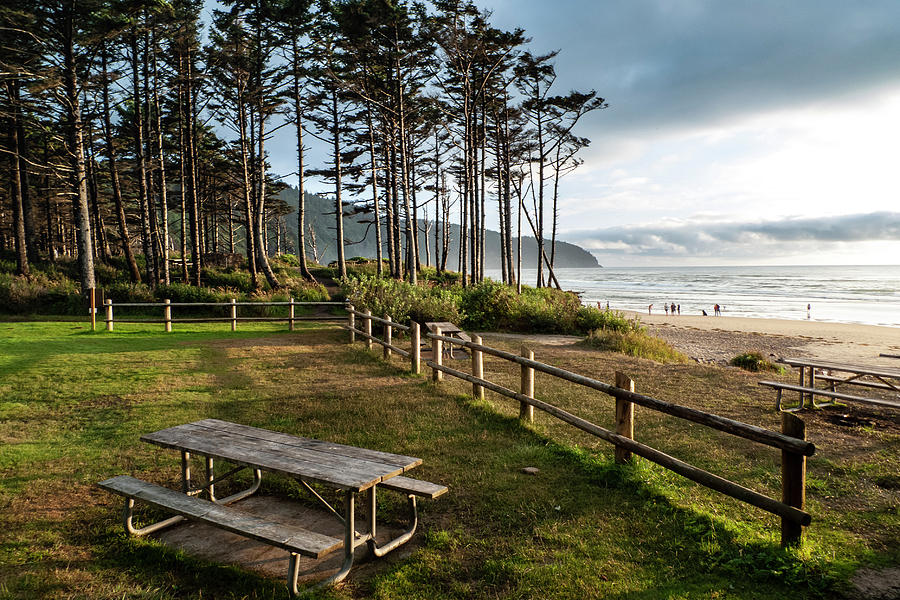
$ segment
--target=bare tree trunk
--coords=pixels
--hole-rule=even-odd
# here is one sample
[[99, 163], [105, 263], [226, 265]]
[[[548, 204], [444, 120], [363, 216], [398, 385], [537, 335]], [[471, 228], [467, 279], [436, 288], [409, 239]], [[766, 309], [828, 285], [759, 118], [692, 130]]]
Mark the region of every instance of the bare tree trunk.
[[379, 278], [383, 276], [382, 251], [382, 237], [381, 222], [378, 198], [378, 187], [376, 153], [373, 122], [369, 108], [367, 106], [366, 111], [366, 115], [369, 137], [369, 146], [371, 166], [372, 187], [376, 242], [376, 273]]
[[332, 121], [333, 151], [335, 171], [335, 196], [336, 218], [336, 237], [339, 273], [342, 279], [347, 277], [344, 246], [343, 223], [343, 211], [341, 193], [342, 189], [342, 162], [339, 135], [340, 127], [337, 92], [333, 89], [332, 94]]
[[267, 240], [265, 234], [267, 232], [265, 203], [266, 199], [266, 172], [264, 147], [265, 135], [265, 117], [263, 113], [263, 107], [262, 98], [259, 98], [257, 108], [259, 116], [259, 129], [258, 146], [259, 150], [258, 161], [258, 168], [259, 188], [256, 211], [257, 215], [257, 260], [259, 268], [263, 273], [272, 289], [276, 288], [280, 285], [268, 261], [267, 254]]
[[150, 232], [150, 218], [148, 202], [147, 177], [147, 167], [145, 162], [143, 132], [144, 130], [142, 104], [140, 97], [140, 80], [139, 73], [138, 40], [136, 28], [133, 27], [130, 35], [133, 96], [133, 127], [134, 143], [139, 191], [139, 200], [141, 215], [141, 240], [145, 261], [145, 273], [147, 282], [151, 285], [155, 284], [153, 277], [153, 267]]
[[186, 59], [186, 110], [187, 124], [186, 129], [187, 153], [188, 159], [186, 164], [188, 188], [188, 209], [190, 213], [190, 218], [192, 262], [192, 283], [199, 287], [201, 283], [201, 270], [202, 266], [200, 233], [201, 229], [197, 177], [198, 172], [195, 127], [195, 100], [193, 76], [193, 60], [189, 50]]
[[311, 281], [316, 281], [306, 264], [305, 243], [305, 196], [304, 151], [303, 112], [301, 96], [300, 75], [300, 54], [295, 34], [292, 38], [292, 64], [294, 107], [296, 125], [298, 160], [298, 205], [297, 228], [297, 254], [300, 265], [301, 276], [305, 279]]
[[167, 286], [171, 281], [169, 263], [169, 248], [170, 244], [169, 233], [167, 187], [165, 167], [165, 156], [163, 142], [163, 132], [158, 89], [160, 84], [158, 71], [155, 27], [153, 33], [153, 77], [154, 81], [153, 92], [153, 103], [156, 114], [157, 150], [159, 158], [159, 175], [160, 189], [161, 229], [162, 236], [161, 243], [162, 280]]
[[95, 286], [95, 277], [86, 184], [85, 165], [83, 150], [83, 127], [81, 116], [74, 51], [74, 0], [64, 4], [63, 14], [64, 64], [65, 100], [67, 113], [67, 144], [70, 156], [72, 172], [72, 184], [76, 193], [73, 202], [75, 210], [75, 225], [77, 234], [79, 258], [81, 291], [83, 297], [87, 299], [90, 292]]
[[[17, 124], [15, 118], [9, 118], [7, 128], [10, 165], [10, 174], [12, 193], [14, 242], [16, 257], [16, 275], [29, 276], [30, 272], [26, 240], [24, 212], [22, 198], [21, 172], [19, 162], [19, 148]], [[6, 83], [7, 91], [10, 87], [10, 83]]]

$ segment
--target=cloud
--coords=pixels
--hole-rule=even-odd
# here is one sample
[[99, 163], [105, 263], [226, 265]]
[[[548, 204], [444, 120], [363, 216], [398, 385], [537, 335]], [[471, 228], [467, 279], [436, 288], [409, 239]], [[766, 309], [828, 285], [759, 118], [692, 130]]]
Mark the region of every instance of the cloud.
[[582, 246], [589, 250], [607, 255], [698, 257], [730, 257], [777, 252], [792, 253], [792, 249], [808, 251], [810, 246], [819, 247], [833, 244], [888, 241], [900, 241], [900, 212], [873, 212], [873, 213], [811, 218], [795, 218], [778, 221], [738, 222], [712, 221], [702, 216], [686, 221], [667, 221], [663, 223], [566, 232], [565, 240]]
[[875, 0], [847, 4], [846, 0], [761, 0], [742, 2], [637, 0], [630, 2], [604, 2], [596, 0], [569, 0], [566, 10], [559, 10], [558, 3], [485, 0], [484, 6], [495, 9], [494, 16], [500, 26], [523, 25], [533, 40], [531, 47], [537, 52], [562, 48], [557, 63], [559, 88], [595, 89], [610, 102], [610, 109], [587, 120], [596, 135], [583, 129], [581, 133], [592, 138], [627, 132], [657, 132], [661, 129], [692, 127], [785, 106], [834, 101], [837, 96], [860, 95], [900, 80], [900, 39], [895, 30], [900, 16], [900, 4], [893, 0]]

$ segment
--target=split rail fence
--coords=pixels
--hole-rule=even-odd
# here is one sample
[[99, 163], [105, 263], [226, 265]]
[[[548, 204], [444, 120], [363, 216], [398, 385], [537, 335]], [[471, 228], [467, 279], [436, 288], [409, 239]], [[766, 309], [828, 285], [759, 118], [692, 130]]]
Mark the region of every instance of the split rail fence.
[[[806, 458], [814, 454], [815, 446], [806, 440], [805, 421], [792, 414], [782, 413], [782, 432], [777, 432], [695, 409], [635, 393], [633, 381], [621, 373], [616, 372], [616, 386], [534, 360], [533, 351], [524, 348], [521, 355], [483, 345], [479, 335], [468, 341], [442, 335], [440, 329], [425, 333], [425, 338], [431, 340], [431, 359], [423, 362], [432, 369], [432, 381], [441, 382], [445, 374], [473, 383], [473, 396], [482, 400], [486, 389], [520, 402], [519, 418], [532, 423], [534, 407], [579, 429], [615, 445], [615, 461], [625, 463], [635, 454], [713, 490], [781, 517], [781, 545], [800, 545], [804, 527], [811, 523], [811, 515], [805, 511]], [[781, 450], [782, 497], [780, 501], [735, 483], [634, 440], [634, 404]], [[395, 353], [409, 359], [411, 372], [418, 374], [421, 370], [421, 326], [414, 321], [408, 326], [392, 321], [389, 316], [381, 318], [347, 305], [348, 323], [342, 327], [349, 331], [351, 344], [360, 336], [370, 350], [373, 344], [381, 345], [386, 358]], [[611, 431], [553, 405], [535, 398], [534, 372], [539, 372], [604, 393], [616, 399], [616, 431]], [[519, 392], [484, 379], [483, 358], [485, 354], [518, 364], [521, 371], [521, 384]], [[466, 348], [471, 352], [472, 374], [443, 365], [444, 343]], [[409, 331], [409, 350], [393, 345], [394, 330]], [[383, 337], [373, 336], [372, 323], [383, 324]]]
[[[297, 302], [291, 297], [289, 301], [273, 302], [238, 302], [232, 298], [230, 303], [172, 302], [168, 299], [161, 303], [114, 303], [110, 298], [104, 303], [106, 331], [114, 331], [114, 323], [163, 323], [166, 332], [171, 332], [173, 323], [230, 322], [232, 331], [236, 331], [238, 321], [275, 322], [286, 322], [290, 331], [294, 330], [295, 323], [299, 321], [342, 321], [344, 316], [334, 315], [296, 315], [296, 308], [310, 306], [327, 306], [346, 307], [344, 302]], [[131, 307], [162, 308], [162, 318], [114, 318], [114, 307], [119, 308]], [[286, 316], [239, 316], [238, 307], [262, 308], [284, 306], [288, 308]], [[219, 317], [209, 316], [173, 318], [173, 308], [188, 308], [194, 309], [205, 307], [213, 312], [220, 310], [229, 316]]]

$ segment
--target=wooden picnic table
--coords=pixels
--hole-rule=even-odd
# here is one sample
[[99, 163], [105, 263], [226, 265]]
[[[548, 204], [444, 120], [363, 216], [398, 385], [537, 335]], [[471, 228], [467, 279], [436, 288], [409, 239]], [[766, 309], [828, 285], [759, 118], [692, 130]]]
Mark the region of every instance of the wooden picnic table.
[[[382, 556], [410, 539], [417, 524], [415, 496], [434, 498], [446, 491], [446, 487], [401, 476], [405, 472], [421, 464], [422, 459], [291, 435], [215, 419], [207, 419], [176, 426], [141, 436], [142, 441], [182, 452], [182, 494], [125, 476], [99, 482], [101, 487], [130, 498], [137, 498], [174, 511], [181, 515], [139, 530], [131, 528], [130, 504], [126, 505], [126, 529], [133, 534], [142, 535], [180, 521], [182, 517], [193, 518], [290, 550], [288, 584], [292, 593], [297, 594], [298, 553], [317, 558], [340, 547], [344, 548], [344, 561], [340, 570], [319, 585], [339, 582], [350, 572], [356, 547], [367, 543], [375, 556]], [[262, 471], [285, 475], [298, 481], [331, 511], [344, 525], [343, 542], [304, 530], [279, 532], [277, 524], [255, 522], [243, 512], [238, 517], [221, 514], [229, 508], [224, 506], [255, 493], [260, 485]], [[376, 490], [378, 486], [408, 494], [410, 509], [410, 529], [381, 547], [376, 543]], [[215, 485], [244, 468], [253, 469], [254, 481], [251, 488], [224, 498], [216, 498]], [[309, 484], [326, 484], [343, 492], [343, 515], [335, 509]], [[190, 455], [203, 456], [206, 462], [206, 477], [203, 487], [191, 488]], [[360, 533], [356, 531], [355, 510], [356, 495], [366, 491], [367, 532]], [[223, 460], [237, 466], [217, 477], [214, 472], [214, 460]], [[206, 491], [211, 503], [192, 497]]]
[[[900, 370], [870, 365], [850, 364], [815, 358], [783, 358], [778, 362], [799, 369], [799, 386], [790, 386], [790, 388], [801, 393], [800, 409], [806, 404], [805, 398], [809, 398], [811, 405], [816, 408], [833, 405], [834, 403], [815, 404], [815, 394], [829, 396], [835, 400], [843, 399], [867, 402], [889, 406], [896, 406], [896, 403], [841, 394], [836, 389], [838, 385], [852, 385], [900, 393]], [[820, 394], [816, 387], [816, 381], [825, 381], [829, 386], [830, 394]], [[817, 371], [826, 371], [829, 373], [817, 373]]]
[[[442, 336], [453, 337], [468, 342], [472, 341], [469, 335], [452, 322], [426, 322], [425, 325], [430, 333], [434, 333], [439, 328]], [[448, 354], [449, 357], [454, 358], [453, 353], [453, 347], [446, 343], [444, 349], [444, 353]], [[461, 350], [465, 356], [465, 350], [464, 346]]]

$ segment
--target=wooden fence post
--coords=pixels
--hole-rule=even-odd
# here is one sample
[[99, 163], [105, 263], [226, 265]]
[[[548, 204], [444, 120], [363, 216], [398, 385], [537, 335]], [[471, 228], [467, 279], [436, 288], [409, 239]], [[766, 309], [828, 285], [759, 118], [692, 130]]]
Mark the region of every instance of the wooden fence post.
[[348, 316], [348, 322], [350, 337], [349, 343], [352, 345], [355, 341], [355, 315], [353, 312], [355, 309], [352, 304], [347, 304]]
[[[482, 380], [484, 376], [483, 369], [483, 354], [480, 350], [472, 349], [472, 366], [473, 376]], [[485, 396], [484, 389], [482, 386], [473, 383], [473, 395], [476, 400], [484, 400]], [[473, 342], [477, 344], [481, 344], [483, 339], [479, 336], [475, 335], [473, 337]]]
[[365, 340], [366, 348], [367, 350], [371, 350], [372, 346], [372, 342], [371, 338], [372, 334], [372, 327], [371, 310], [367, 309], [365, 311], [366, 316], [364, 318], [364, 331], [367, 336]]
[[[801, 454], [782, 450], [782, 502], [800, 510], [805, 510], [806, 456]], [[794, 546], [800, 544], [804, 526], [782, 517], [781, 530], [781, 546]], [[791, 413], [782, 413], [782, 433], [806, 441], [806, 430], [805, 423], [802, 419]]]
[[385, 319], [388, 323], [384, 324], [384, 336], [383, 357], [388, 360], [391, 356], [391, 351], [390, 346], [392, 343], [392, 326], [390, 325], [391, 319], [390, 315], [386, 315]]
[[172, 322], [171, 303], [170, 299], [164, 299], [164, 310], [165, 332], [172, 332]]
[[[616, 400], [616, 433], [633, 440], [634, 430], [634, 404], [617, 397]], [[618, 388], [633, 392], [635, 391], [635, 385], [634, 381], [623, 373], [616, 371], [615, 376], [615, 384]], [[615, 446], [615, 462], [621, 464], [629, 462], [632, 455], [631, 451], [621, 447]]]
[[[530, 367], [523, 365], [521, 367], [521, 393], [530, 398], [534, 398], [534, 370]], [[520, 407], [519, 418], [525, 422], [532, 423], [534, 419], [534, 407], [524, 402], [520, 402]], [[521, 356], [530, 360], [534, 360], [534, 351], [523, 347]]]
[[289, 305], [289, 331], [294, 331], [294, 323], [295, 313], [294, 298], [290, 296]]
[[[432, 345], [433, 361], [436, 366], [442, 366], [442, 340], [432, 338]], [[441, 382], [443, 379], [443, 372], [436, 368], [433, 368], [432, 378], [434, 382]], [[434, 327], [432, 333], [436, 336], [441, 336], [441, 331], [440, 327]]]
[[410, 326], [411, 350], [410, 348], [411, 370], [412, 373], [418, 375], [421, 369], [420, 328], [419, 323], [411, 320]]
[[114, 331], [113, 318], [113, 304], [111, 299], [106, 299], [106, 331]]
[[231, 321], [231, 330], [236, 332], [237, 322], [237, 314], [236, 299], [232, 298], [231, 301], [230, 313]]

